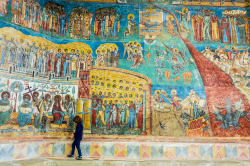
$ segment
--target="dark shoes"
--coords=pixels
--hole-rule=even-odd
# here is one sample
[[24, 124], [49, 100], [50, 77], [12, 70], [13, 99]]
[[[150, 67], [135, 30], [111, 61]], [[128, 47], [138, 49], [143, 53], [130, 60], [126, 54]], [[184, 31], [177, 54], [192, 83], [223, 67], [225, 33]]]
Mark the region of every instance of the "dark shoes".
[[82, 156], [78, 156], [74, 159], [78, 160], [82, 160]]
[[68, 158], [74, 158], [74, 155], [67, 155]]
[[[78, 160], [82, 160], [82, 156], [78, 156], [74, 159]], [[74, 155], [67, 155], [68, 158], [74, 158]]]

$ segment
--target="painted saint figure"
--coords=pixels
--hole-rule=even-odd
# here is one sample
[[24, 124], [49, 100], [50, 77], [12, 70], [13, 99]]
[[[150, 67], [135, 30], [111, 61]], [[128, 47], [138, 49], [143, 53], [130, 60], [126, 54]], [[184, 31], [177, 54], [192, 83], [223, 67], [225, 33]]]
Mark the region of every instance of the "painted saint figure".
[[180, 103], [179, 102], [183, 99], [180, 99], [177, 95], [177, 91], [173, 89], [172, 91], [171, 89], [172, 99], [172, 107], [173, 111], [179, 111], [181, 108], [182, 107]]
[[118, 109], [116, 104], [112, 104], [112, 107], [110, 111], [109, 125], [112, 127], [116, 125], [117, 123], [116, 124], [118, 114], [117, 113], [117, 109]]
[[7, 53], [8, 48], [7, 50], [7, 45], [8, 41], [6, 35], [5, 36], [4, 34], [3, 39], [1, 43], [1, 56], [0, 63], [1, 67], [5, 67], [3, 66], [7, 64], [6, 58], [7, 59], [6, 57]]
[[143, 105], [139, 103], [137, 113], [137, 120], [138, 128], [141, 129], [142, 129], [143, 125]]
[[104, 120], [106, 124], [108, 124], [110, 115], [110, 111], [112, 107], [112, 101], [109, 102], [111, 103], [107, 103], [107, 101], [106, 99], [104, 103], [105, 105], [105, 109]]
[[65, 98], [65, 100], [63, 102], [63, 106], [66, 111], [65, 115], [66, 114], [68, 114], [69, 118], [69, 126], [72, 127], [73, 127], [73, 121], [75, 109], [75, 106], [74, 101], [70, 95], [66, 95]]
[[173, 21], [173, 16], [172, 15], [168, 15], [166, 18], [167, 20], [166, 29], [167, 27], [167, 32], [172, 35], [174, 36], [178, 36], [178, 35], [175, 31], [175, 29]]
[[39, 106], [40, 104], [39, 111], [40, 109], [39, 123], [38, 123], [40, 126], [42, 130], [42, 131], [46, 131], [46, 124], [48, 117], [47, 117], [48, 115], [47, 114], [52, 105], [51, 97], [50, 94], [46, 94], [44, 98], [40, 103]]
[[199, 41], [203, 41], [204, 24], [204, 21], [202, 17], [198, 15], [198, 13], [192, 17], [192, 26], [194, 34], [194, 40]]
[[64, 112], [62, 111], [61, 104], [61, 97], [60, 95], [56, 95], [54, 98], [54, 104], [52, 109], [53, 121], [54, 123], [59, 125], [62, 124], [64, 117]]
[[211, 20], [210, 15], [205, 15], [204, 18], [204, 26], [203, 37], [205, 41], [208, 40], [206, 41], [211, 41], [211, 35], [210, 34], [211, 30], [210, 29], [211, 25], [209, 24], [211, 24]]
[[124, 37], [131, 36], [135, 34], [136, 36], [137, 32], [135, 26], [135, 21], [134, 20], [135, 16], [133, 14], [129, 14], [128, 17], [127, 28], [125, 32], [124, 33]]
[[126, 121], [126, 113], [128, 109], [127, 100], [125, 100], [120, 109], [119, 123], [122, 125], [125, 125]]
[[104, 109], [102, 105], [102, 101], [103, 100], [99, 99], [97, 104], [96, 111], [97, 115], [96, 120], [96, 125], [101, 127], [106, 125], [104, 113], [103, 109]]
[[61, 49], [58, 49], [58, 53], [56, 54], [56, 58], [57, 60], [55, 64], [56, 64], [56, 76], [59, 77], [61, 76], [61, 69], [62, 61], [61, 63], [62, 55]]
[[218, 17], [216, 15], [212, 15], [211, 18], [211, 28], [210, 26], [211, 36], [213, 41], [218, 42], [220, 39], [219, 32]]
[[222, 43], [231, 43], [231, 38], [230, 27], [229, 18], [224, 16], [221, 18], [220, 31], [220, 38]]
[[9, 121], [11, 112], [12, 112], [13, 108], [10, 103], [9, 99], [10, 97], [10, 93], [8, 91], [4, 91], [1, 93], [1, 97], [2, 99], [0, 101], [0, 126], [4, 125], [5, 124]]
[[32, 105], [30, 101], [31, 100], [31, 96], [27, 93], [23, 95], [23, 100], [22, 104], [18, 107], [19, 111], [19, 113], [17, 119], [18, 123], [20, 127], [23, 127], [31, 123], [31, 117], [33, 113], [33, 109]]
[[132, 102], [134, 101], [130, 101], [129, 109], [129, 113], [128, 120], [127, 124], [129, 128], [135, 128], [135, 123], [136, 111], [136, 107], [134, 103]]

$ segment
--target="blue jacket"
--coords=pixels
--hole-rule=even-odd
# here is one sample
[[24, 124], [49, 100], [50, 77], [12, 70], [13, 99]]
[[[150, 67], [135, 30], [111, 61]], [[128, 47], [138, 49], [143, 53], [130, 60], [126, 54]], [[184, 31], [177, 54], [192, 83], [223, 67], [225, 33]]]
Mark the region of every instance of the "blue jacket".
[[74, 133], [74, 139], [80, 141], [82, 140], [83, 131], [83, 127], [82, 123], [77, 123], [76, 129]]

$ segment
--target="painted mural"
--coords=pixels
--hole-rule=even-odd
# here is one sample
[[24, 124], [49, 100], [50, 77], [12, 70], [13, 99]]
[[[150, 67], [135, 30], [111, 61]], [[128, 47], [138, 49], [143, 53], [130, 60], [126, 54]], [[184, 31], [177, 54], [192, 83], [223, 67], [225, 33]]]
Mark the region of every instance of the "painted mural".
[[0, 132], [4, 135], [67, 135], [74, 128], [72, 120], [75, 115], [83, 116], [84, 132], [95, 135], [144, 135], [182, 137], [249, 137], [250, 100], [249, 31], [249, 15], [245, 6], [248, 2], [226, 2], [202, 1], [199, 7], [196, 1], [141, 1], [137, 3], [121, 0], [110, 3], [72, 2], [62, 2], [58, 0], [37, 0], [31, 1], [23, 0], [1, 1], [0, 10], [0, 91], [1, 95], [0, 106]]

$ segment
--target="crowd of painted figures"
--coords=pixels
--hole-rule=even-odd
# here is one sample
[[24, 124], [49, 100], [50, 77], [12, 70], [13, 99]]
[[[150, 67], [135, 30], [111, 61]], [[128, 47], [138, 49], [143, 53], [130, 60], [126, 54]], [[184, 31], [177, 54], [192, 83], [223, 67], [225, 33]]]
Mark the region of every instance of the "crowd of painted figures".
[[[70, 15], [70, 19], [67, 20], [68, 16], [64, 10], [64, 6], [51, 2], [46, 3], [42, 11], [38, 0], [13, 0], [11, 5], [12, 19], [13, 23], [38, 31], [39, 31], [40, 26], [46, 33], [57, 34], [64, 36], [68, 31], [71, 38], [81, 39], [81, 38], [89, 40], [91, 35], [91, 23], [93, 14], [89, 13], [88, 8], [82, 7], [74, 8]], [[235, 45], [244, 45], [249, 44], [248, 33], [249, 25], [247, 25], [249, 21], [245, 11], [241, 10], [226, 10], [222, 12], [222, 18], [218, 17], [215, 12], [207, 9], [199, 9], [193, 16], [188, 9], [184, 7], [181, 11], [175, 10], [176, 14], [180, 14], [180, 27], [187, 37], [191, 35], [193, 30], [194, 41], [203, 42], [218, 42], [227, 43]], [[121, 15], [113, 8], [109, 7], [105, 7], [96, 10], [94, 18], [94, 35], [104, 38], [113, 38], [117, 39], [120, 31], [120, 26]], [[134, 21], [135, 17], [133, 14], [129, 14], [127, 18], [127, 24], [126, 29], [124, 32], [124, 37], [130, 36], [138, 33], [137, 32]], [[173, 22], [173, 17], [170, 16], [166, 18], [167, 22], [167, 32], [175, 36], [179, 36], [175, 31], [175, 25]], [[7, 15], [8, 1], [3, 1], [0, 10], [3, 15]], [[190, 30], [189, 25], [191, 21], [192, 28]], [[67, 24], [69, 20], [69, 26]]]
[[124, 58], [126, 54], [127, 56], [126, 62], [127, 61], [132, 61], [133, 63], [131, 67], [131, 69], [136, 68], [137, 68], [142, 64], [145, 62], [143, 55], [143, 49], [141, 45], [141, 44], [136, 41], [131, 41], [127, 43], [123, 43], [125, 49], [124, 50], [123, 58]]
[[67, 31], [67, 16], [64, 10], [64, 7], [55, 3], [50, 2], [46, 4], [43, 10], [42, 28], [43, 30], [48, 32], [57, 34], [61, 35], [65, 35], [65, 34]]
[[39, 31], [39, 27], [41, 24], [41, 18], [42, 14], [40, 5], [38, 0], [13, 0], [11, 5], [12, 17], [12, 22], [19, 25], [32, 29], [35, 31]]
[[71, 12], [69, 24], [69, 33], [71, 38], [81, 39], [82, 38], [90, 40], [91, 30], [92, 14], [90, 13], [89, 12], [88, 8], [80, 7], [78, 8], [74, 8], [72, 12]]
[[117, 38], [120, 30], [120, 21], [121, 17], [120, 14], [115, 11], [115, 9], [108, 7], [106, 8], [102, 8], [97, 10], [95, 14], [95, 21], [94, 32], [95, 36], [99, 36], [107, 38]]
[[0, 3], [0, 16], [8, 16], [8, 8], [9, 0], [1, 0]]
[[9, 70], [21, 72], [26, 73], [36, 73], [35, 76], [43, 76], [64, 77], [69, 76], [73, 78], [79, 77], [79, 71], [90, 70], [92, 67], [92, 60], [93, 62], [92, 54], [92, 50], [82, 47], [82, 50], [77, 50], [69, 48], [65, 49], [61, 48], [49, 49], [47, 45], [39, 44], [33, 41], [31, 45], [27, 40], [25, 44], [24, 39], [16, 40], [12, 37], [9, 41], [5, 35], [1, 42], [1, 49], [0, 68]]
[[106, 94], [102, 94], [102, 92], [98, 92], [100, 93], [92, 96], [92, 122], [92, 126], [99, 127], [104, 127], [109, 128], [116, 127], [120, 127], [137, 128], [142, 129], [143, 127], [143, 104], [141, 100], [131, 101], [133, 100], [119, 100], [119, 96], [118, 98], [110, 93]]
[[[181, 19], [180, 23], [182, 32], [186, 33], [186, 36], [190, 36], [191, 32], [188, 24], [192, 19], [192, 27], [194, 40], [200, 42], [217, 42], [221, 41], [221, 43], [225, 43], [235, 45], [244, 45], [249, 44], [248, 29], [249, 29], [248, 20], [246, 15], [246, 11], [238, 10], [226, 10], [222, 12], [222, 17], [220, 18], [217, 17], [215, 12], [207, 9], [200, 9], [191, 17], [190, 10], [189, 12], [187, 8], [183, 8], [182, 12], [176, 10], [176, 12], [181, 14]], [[179, 36], [175, 31], [175, 26], [173, 22], [173, 18], [171, 15], [166, 18], [168, 22], [166, 25], [168, 33], [174, 36]]]
[[212, 61], [218, 66], [225, 72], [231, 76], [234, 82], [237, 82], [245, 80], [246, 78], [250, 76], [249, 67], [250, 69], [249, 60], [249, 53], [248, 49], [242, 49], [244, 50], [235, 47], [227, 48], [218, 47], [215, 50], [209, 47], [206, 47], [202, 52], [202, 54], [210, 60]]
[[119, 55], [118, 48], [116, 44], [112, 44], [106, 43], [108, 44], [103, 44], [98, 47], [96, 51], [97, 57], [95, 61], [95, 65], [101, 67], [119, 67]]
[[[223, 43], [227, 43], [235, 45], [246, 45], [247, 43], [247, 20], [246, 13], [238, 10], [229, 11], [225, 10], [222, 14], [222, 16], [219, 22], [219, 20], [215, 13], [211, 11], [202, 9], [204, 10], [202, 10], [198, 11], [193, 17], [192, 15], [192, 26], [194, 34], [194, 40], [198, 41], [215, 42], [221, 41]], [[220, 26], [219, 24], [220, 21]]]
[[[68, 121], [68, 125], [73, 125], [73, 119], [75, 111], [75, 100], [69, 94], [63, 97], [60, 95], [56, 95], [52, 97], [49, 93], [47, 94], [42, 94], [39, 98], [39, 92], [35, 91], [31, 94], [27, 93], [23, 94], [23, 101], [16, 107], [11, 104], [10, 99], [11, 94], [7, 91], [1, 92], [0, 109], [0, 126], [4, 125], [9, 121], [11, 117], [17, 118], [17, 122], [20, 127], [24, 127], [31, 124], [38, 128], [44, 129], [45, 132], [47, 124], [51, 123], [58, 124], [62, 124], [65, 120], [65, 116], [69, 117]], [[11, 114], [18, 114], [15, 116], [11, 116]], [[52, 112], [52, 116], [50, 120], [50, 116]]]

